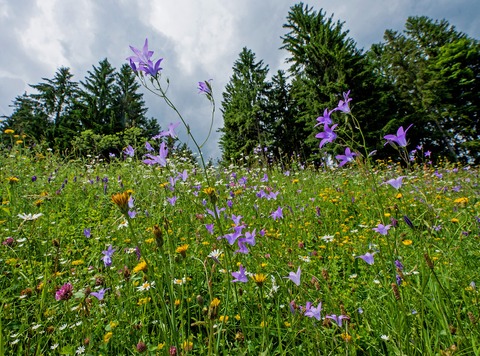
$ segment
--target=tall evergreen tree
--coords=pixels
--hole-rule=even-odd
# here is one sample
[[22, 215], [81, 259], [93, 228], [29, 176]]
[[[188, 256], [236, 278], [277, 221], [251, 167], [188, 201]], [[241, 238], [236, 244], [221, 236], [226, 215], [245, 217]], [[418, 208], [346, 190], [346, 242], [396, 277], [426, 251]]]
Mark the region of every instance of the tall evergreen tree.
[[[316, 133], [313, 128], [316, 123], [315, 119], [322, 114], [326, 108], [332, 109], [337, 106], [341, 93], [351, 89], [351, 96], [354, 100], [355, 113], [365, 125], [364, 129], [367, 134], [367, 145], [375, 146], [378, 139], [377, 125], [372, 125], [372, 121], [377, 123], [381, 118], [371, 113], [376, 110], [374, 103], [376, 102], [375, 79], [372, 73], [368, 71], [364, 56], [361, 51], [357, 49], [354, 40], [348, 37], [348, 31], [343, 31], [343, 22], [334, 22], [333, 17], [327, 18], [325, 13], [321, 11], [317, 12], [301, 2], [291, 8], [287, 17], [287, 23], [282, 26], [289, 31], [283, 38], [283, 48], [289, 52], [290, 56], [287, 60], [291, 65], [289, 70], [292, 76], [292, 97], [298, 111], [294, 128], [296, 136], [304, 143], [301, 155], [306, 158], [310, 157], [318, 151], [318, 140], [314, 137]], [[355, 132], [356, 140], [360, 141], [360, 136]]]
[[234, 63], [233, 70], [233, 74], [223, 94], [222, 109], [224, 124], [223, 128], [219, 130], [222, 134], [220, 142], [224, 160], [236, 160], [243, 154], [247, 155], [252, 153], [255, 147], [260, 146], [264, 146], [268, 140], [266, 136], [268, 123], [265, 121], [269, 119], [265, 113], [266, 97], [268, 86], [266, 79], [268, 72], [268, 66], [264, 64], [262, 60], [257, 62], [254, 53], [247, 48], [243, 48], [238, 60]]
[[392, 113], [392, 119], [386, 127], [390, 131], [401, 125], [415, 124], [409, 132], [410, 140], [417, 145], [421, 144], [436, 155], [446, 156], [453, 160], [470, 157], [478, 160], [479, 130], [478, 118], [479, 106], [476, 96], [478, 96], [478, 88], [480, 48], [478, 42], [459, 32], [445, 20], [436, 21], [423, 17], [408, 17], [403, 33], [387, 30], [384, 36], [384, 43], [373, 45], [371, 51], [376, 53], [377, 69], [381, 71], [385, 80], [392, 89], [391, 94], [397, 101], [396, 111]]
[[79, 103], [79, 109], [82, 127], [82, 130], [91, 129], [96, 133], [105, 134], [110, 134], [115, 132], [121, 125], [117, 124], [117, 120], [123, 118], [118, 118], [115, 111], [115, 83], [116, 79], [115, 70], [106, 58], [99, 62], [98, 66], [93, 66], [93, 71], [88, 71], [88, 75], [84, 82], [80, 82], [82, 87]]

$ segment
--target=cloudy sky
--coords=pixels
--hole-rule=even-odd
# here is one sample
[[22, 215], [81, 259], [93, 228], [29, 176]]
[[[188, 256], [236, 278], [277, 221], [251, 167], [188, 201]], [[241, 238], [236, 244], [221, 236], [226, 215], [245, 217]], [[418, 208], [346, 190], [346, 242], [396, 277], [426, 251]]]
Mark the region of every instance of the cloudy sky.
[[[221, 94], [231, 75], [231, 69], [243, 47], [251, 49], [270, 69], [271, 74], [284, 67], [285, 53], [279, 50], [288, 11], [297, 1], [279, 0], [68, 0], [0, 0], [0, 97], [0, 116], [12, 114], [11, 104], [13, 99], [24, 92], [32, 93], [28, 85], [40, 83], [43, 78], [52, 78], [60, 66], [70, 67], [76, 81], [82, 80], [93, 65], [106, 58], [118, 69], [125, 62], [125, 58], [131, 54], [128, 45], [141, 47], [147, 36], [155, 58], [163, 57], [163, 76], [170, 79], [170, 97], [188, 122], [198, 141], [202, 142], [208, 130], [211, 113], [209, 103], [197, 92], [197, 82], [211, 78], [217, 105], [215, 128], [221, 127]], [[386, 29], [403, 30], [407, 17], [424, 15], [434, 19], [446, 19], [459, 30], [475, 38], [480, 38], [480, 1], [476, 0], [319, 0], [303, 2], [318, 10], [322, 9], [336, 20], [343, 21], [359, 48], [368, 49], [372, 43], [380, 42]], [[148, 115], [158, 119], [163, 128], [179, 119], [157, 98], [147, 93], [144, 98], [149, 109]], [[205, 147], [205, 155], [215, 158], [219, 156], [218, 135], [214, 135]], [[180, 139], [184, 139], [186, 133], [179, 130]]]

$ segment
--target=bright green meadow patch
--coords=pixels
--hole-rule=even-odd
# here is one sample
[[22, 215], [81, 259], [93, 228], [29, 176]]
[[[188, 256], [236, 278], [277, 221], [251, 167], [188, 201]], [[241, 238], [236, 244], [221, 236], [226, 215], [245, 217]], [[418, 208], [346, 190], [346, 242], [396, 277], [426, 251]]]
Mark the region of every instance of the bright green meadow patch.
[[[375, 169], [339, 168], [320, 171], [293, 165], [288, 171], [260, 165], [249, 169], [241, 167], [209, 168], [210, 186], [201, 170], [181, 158], [171, 158], [164, 168], [151, 167], [134, 158], [105, 162], [91, 157], [88, 161], [64, 161], [55, 156], [13, 150], [3, 153], [0, 172], [1, 216], [0, 276], [1, 316], [0, 352], [9, 355], [57, 354], [118, 355], [142, 353], [154, 355], [216, 354], [220, 355], [331, 354], [413, 354], [471, 355], [480, 353], [479, 304], [480, 261], [479, 242], [480, 210], [477, 168], [447, 166], [418, 166], [406, 171], [394, 163], [377, 163]], [[398, 189], [385, 181], [404, 176]]]

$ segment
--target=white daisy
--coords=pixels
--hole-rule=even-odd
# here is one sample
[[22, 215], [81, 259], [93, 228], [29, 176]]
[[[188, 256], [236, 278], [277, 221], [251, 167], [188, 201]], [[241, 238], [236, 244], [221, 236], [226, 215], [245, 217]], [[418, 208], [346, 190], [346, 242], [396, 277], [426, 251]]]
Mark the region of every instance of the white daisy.
[[41, 213], [35, 214], [28, 213], [30, 214], [18, 214], [18, 217], [25, 221], [32, 221], [37, 219], [44, 214]]
[[321, 240], [322, 240], [328, 243], [329, 242], [333, 241], [334, 237], [333, 235], [326, 235], [322, 237], [321, 236]]

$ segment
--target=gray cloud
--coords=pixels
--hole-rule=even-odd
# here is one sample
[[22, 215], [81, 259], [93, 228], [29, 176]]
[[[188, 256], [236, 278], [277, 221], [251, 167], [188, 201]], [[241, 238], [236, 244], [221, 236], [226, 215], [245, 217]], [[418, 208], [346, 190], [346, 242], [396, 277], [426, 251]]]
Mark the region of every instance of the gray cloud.
[[[88, 71], [106, 57], [118, 69], [130, 54], [128, 44], [141, 47], [146, 36], [156, 57], [163, 57], [163, 75], [171, 80], [169, 95], [182, 113], [201, 143], [206, 135], [210, 122], [210, 105], [197, 91], [197, 82], [212, 78], [217, 107], [215, 129], [222, 126], [220, 107], [222, 90], [230, 78], [232, 65], [245, 45], [270, 67], [270, 75], [285, 67], [284, 61], [286, 54], [279, 49], [288, 10], [297, 1], [262, 0], [226, 1], [204, 0], [155, 1], [151, 0], [138, 0], [134, 2], [123, 0], [19, 0], [15, 1], [0, 0], [0, 43], [3, 54], [0, 58], [0, 115], [11, 115], [11, 101], [26, 90], [30, 92], [28, 85], [39, 83], [42, 77], [51, 78], [60, 66], [70, 67], [77, 81], [83, 79]], [[328, 16], [334, 14], [334, 19], [343, 21], [359, 48], [369, 49], [370, 44], [380, 42], [386, 29], [402, 30], [408, 16], [424, 15], [436, 19], [446, 19], [459, 30], [477, 38], [480, 34], [480, 25], [476, 17], [480, 10], [480, 3], [476, 0], [391, 0], [387, 2], [380, 0], [315, 1], [306, 2], [317, 10], [323, 9]], [[157, 118], [163, 127], [179, 119], [158, 98], [146, 92], [145, 100], [149, 109], [148, 115]], [[207, 156], [219, 157], [218, 134], [214, 134], [204, 149]], [[186, 141], [185, 132], [180, 131], [179, 137]]]

